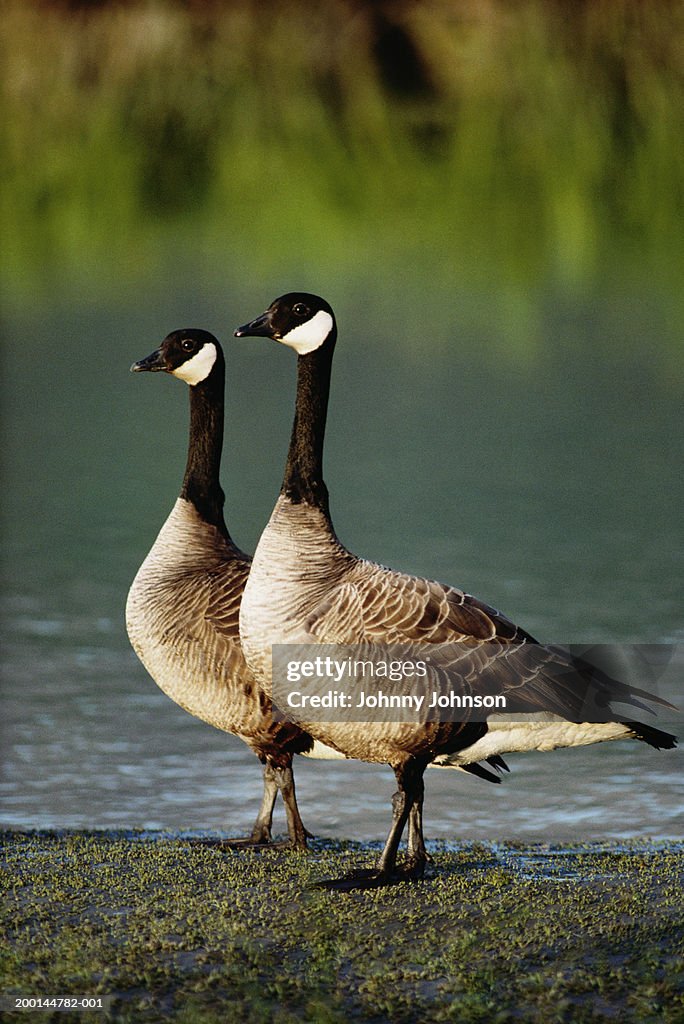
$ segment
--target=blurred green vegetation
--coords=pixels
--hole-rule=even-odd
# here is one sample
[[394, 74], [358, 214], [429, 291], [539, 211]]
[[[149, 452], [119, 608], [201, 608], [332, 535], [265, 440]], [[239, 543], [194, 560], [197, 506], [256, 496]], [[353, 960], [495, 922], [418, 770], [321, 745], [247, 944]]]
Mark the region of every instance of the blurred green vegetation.
[[357, 288], [410, 297], [412, 288], [428, 290], [421, 309], [457, 293], [500, 303], [503, 316], [527, 323], [526, 309], [556, 295], [585, 297], [598, 293], [631, 302], [645, 289], [654, 296], [670, 340], [682, 329], [681, 274], [684, 258], [684, 7], [675, 0], [591, 0], [491, 0], [487, 3], [426, 0], [295, 2], [268, 0], [205, 3], [146, 0], [57, 3], [5, 0], [0, 64], [3, 88], [0, 271], [6, 296], [20, 303], [72, 292], [98, 300], [184, 270], [211, 285], [234, 275], [318, 282], [320, 290], [341, 279], [357, 281]]

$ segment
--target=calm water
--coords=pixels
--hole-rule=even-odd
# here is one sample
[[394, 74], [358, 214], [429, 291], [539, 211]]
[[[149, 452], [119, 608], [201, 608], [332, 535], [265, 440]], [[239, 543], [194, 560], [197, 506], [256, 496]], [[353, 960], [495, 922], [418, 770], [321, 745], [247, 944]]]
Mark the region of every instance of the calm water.
[[[127, 588], [178, 492], [187, 442], [187, 388], [171, 378], [131, 376], [128, 365], [154, 349], [168, 330], [192, 323], [215, 330], [226, 343], [229, 371], [224, 478], [229, 528], [241, 545], [252, 549], [274, 501], [288, 438], [294, 386], [294, 359], [271, 342], [229, 340], [232, 327], [257, 314], [280, 289], [277, 285], [238, 303], [218, 294], [142, 296], [125, 309], [92, 308], [85, 303], [11, 316], [5, 321], [4, 394], [3, 736], [2, 821], [21, 826], [129, 826], [246, 831], [261, 793], [258, 763], [238, 741], [188, 717], [158, 691], [129, 648], [122, 617]], [[555, 345], [525, 360], [505, 354], [493, 336], [480, 337], [445, 309], [423, 337], [394, 319], [391, 306], [345, 293], [334, 300], [341, 322], [330, 417], [327, 471], [337, 532], [353, 550], [392, 565], [455, 583], [496, 605], [539, 637], [554, 642], [680, 644], [658, 691], [677, 700], [684, 671], [681, 378], [648, 346], [621, 359], [618, 336], [606, 347], [604, 310], [589, 318], [550, 308], [542, 328]], [[623, 743], [546, 755], [511, 755], [511, 775], [497, 788], [457, 773], [431, 771], [428, 776], [427, 831], [431, 838], [576, 838], [681, 835], [681, 752], [656, 752], [643, 744]], [[303, 820], [318, 835], [377, 838], [386, 832], [392, 781], [390, 769], [299, 761], [297, 777]], [[652, 329], [646, 309], [631, 334]], [[669, 715], [658, 720], [684, 733]], [[417, 317], [430, 324], [430, 308]]]

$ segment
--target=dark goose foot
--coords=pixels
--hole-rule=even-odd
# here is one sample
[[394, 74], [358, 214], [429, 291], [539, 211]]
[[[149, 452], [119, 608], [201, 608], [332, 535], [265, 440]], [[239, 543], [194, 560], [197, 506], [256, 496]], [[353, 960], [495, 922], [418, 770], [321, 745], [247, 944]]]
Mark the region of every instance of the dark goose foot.
[[[314, 837], [304, 826], [300, 816], [296, 800], [294, 778], [291, 766], [279, 767], [266, 761], [263, 766], [263, 779], [264, 787], [261, 805], [250, 835], [244, 838], [209, 838], [189, 841], [224, 849], [239, 849], [259, 851], [270, 850], [296, 850], [301, 851], [307, 849], [307, 839]], [[283, 841], [273, 841], [271, 831], [274, 807], [278, 792], [280, 792], [285, 806], [289, 838]]]
[[211, 847], [219, 849], [251, 850], [257, 852], [269, 851], [306, 850], [306, 842], [294, 842], [290, 839], [282, 840], [273, 840], [270, 836], [267, 838], [251, 836], [243, 838], [201, 837], [194, 837], [184, 840], [191, 845]]
[[422, 879], [425, 866], [425, 859], [408, 861], [388, 871], [377, 868], [369, 869], [361, 869], [349, 873], [338, 879], [327, 879], [315, 884], [315, 888], [323, 889], [331, 891], [347, 891], [375, 889], [392, 886], [404, 882], [414, 882]]

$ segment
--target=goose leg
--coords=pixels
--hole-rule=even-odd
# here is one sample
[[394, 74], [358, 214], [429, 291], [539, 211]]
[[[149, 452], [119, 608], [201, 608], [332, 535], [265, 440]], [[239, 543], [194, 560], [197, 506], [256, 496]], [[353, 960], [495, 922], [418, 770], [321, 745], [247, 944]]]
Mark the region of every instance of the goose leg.
[[423, 830], [423, 818], [422, 814], [424, 794], [424, 782], [421, 776], [419, 790], [410, 810], [408, 822], [408, 835], [406, 868], [410, 870], [412, 865], [423, 865], [420, 869], [420, 875], [422, 875], [424, 864], [433, 861], [425, 848]]
[[312, 836], [304, 827], [299, 811], [296, 799], [294, 776], [291, 765], [273, 768], [277, 788], [280, 792], [285, 806], [290, 844], [294, 849], [307, 849], [307, 838]]
[[[286, 846], [297, 849], [306, 849], [308, 833], [304, 826], [297, 806], [293, 771], [291, 765], [280, 767], [267, 760], [263, 764], [263, 779], [264, 787], [261, 805], [250, 836], [241, 840], [227, 840], [223, 845], [247, 847]], [[274, 807], [279, 791], [282, 797], [286, 813], [289, 837], [289, 843], [273, 843], [271, 830]]]
[[[389, 881], [407, 879], [416, 879], [422, 877], [427, 858], [422, 831], [422, 809], [424, 794], [423, 775], [426, 765], [411, 758], [406, 764], [395, 770], [398, 788], [393, 798], [393, 821], [384, 847], [376, 866], [377, 875]], [[407, 819], [409, 823], [409, 837], [407, 861], [401, 869], [397, 870], [396, 861], [399, 844]]]
[[263, 761], [263, 792], [260, 807], [253, 827], [249, 836], [245, 838], [236, 838], [216, 840], [203, 839], [191, 841], [206, 845], [217, 845], [223, 848], [266, 848], [272, 845], [278, 845], [272, 843], [271, 827], [274, 808], [279, 788], [279, 782], [276, 770], [269, 762]]
[[[233, 839], [221, 840], [219, 845], [226, 848], [265, 847], [279, 847], [288, 846], [295, 849], [306, 849], [308, 833], [304, 826], [297, 806], [293, 771], [291, 765], [279, 767], [268, 761], [263, 762], [263, 794], [258, 814], [250, 835], [243, 839]], [[289, 843], [273, 843], [271, 830], [273, 813], [278, 792], [281, 793], [286, 812], [289, 837]], [[200, 841], [206, 845], [206, 840]]]
[[[337, 880], [327, 880], [320, 883], [321, 887], [346, 891], [354, 889], [375, 888], [421, 878], [427, 858], [422, 835], [422, 805], [424, 792], [423, 775], [427, 763], [413, 758], [394, 769], [398, 788], [392, 799], [393, 820], [384, 848], [373, 870], [354, 872]], [[408, 859], [404, 866], [397, 868], [396, 862], [399, 844], [407, 821], [410, 821]]]
[[264, 760], [263, 765], [263, 791], [261, 803], [255, 823], [249, 836], [245, 838], [217, 839], [202, 838], [188, 840], [192, 845], [217, 846], [221, 848], [264, 848], [274, 845], [272, 841], [271, 828], [273, 812], [279, 788], [279, 782], [275, 767]]
[[258, 814], [250, 836], [245, 842], [257, 845], [266, 844], [272, 841], [271, 829], [273, 812], [279, 788], [276, 771], [270, 763], [264, 761], [263, 768], [263, 791], [262, 800]]

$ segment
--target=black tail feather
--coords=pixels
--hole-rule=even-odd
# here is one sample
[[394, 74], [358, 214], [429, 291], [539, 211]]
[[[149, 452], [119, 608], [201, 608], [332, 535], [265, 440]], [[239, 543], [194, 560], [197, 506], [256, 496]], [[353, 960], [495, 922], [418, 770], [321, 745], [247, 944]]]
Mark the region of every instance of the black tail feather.
[[497, 784], [500, 784], [501, 780], [499, 776], [491, 772], [490, 772], [478, 763], [474, 763], [460, 766], [464, 771], [484, 780]]
[[677, 745], [677, 737], [673, 735], [642, 723], [633, 721], [625, 721], [624, 724], [631, 729], [634, 737], [647, 743], [657, 749], [674, 749]]

